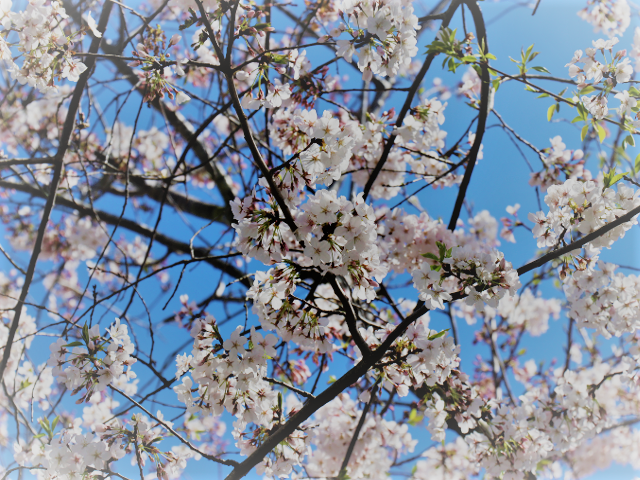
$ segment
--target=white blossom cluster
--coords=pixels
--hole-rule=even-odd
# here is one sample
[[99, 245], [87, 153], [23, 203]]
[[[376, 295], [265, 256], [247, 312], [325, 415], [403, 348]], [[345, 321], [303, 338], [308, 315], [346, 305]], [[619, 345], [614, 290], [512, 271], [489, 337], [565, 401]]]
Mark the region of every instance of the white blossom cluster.
[[584, 152], [580, 149], [573, 150], [567, 149], [560, 136], [550, 139], [551, 145], [542, 155], [543, 169], [537, 172], [531, 173], [529, 185], [540, 187], [541, 192], [545, 192], [551, 186], [563, 182], [561, 175], [565, 174], [565, 179], [570, 178], [584, 180], [591, 180], [591, 174], [588, 170], [584, 168]]
[[292, 110], [282, 109], [274, 114], [271, 130], [275, 144], [281, 149], [285, 155], [298, 154], [301, 172], [309, 186], [318, 184], [330, 185], [341, 177], [343, 173], [347, 170], [354, 143], [354, 125], [341, 123], [340, 119], [326, 109], [320, 117], [315, 109], [298, 109]]
[[324, 272], [328, 272], [345, 277], [350, 281], [353, 293], [358, 299], [370, 301], [376, 297], [374, 289], [387, 273], [385, 266], [381, 264], [376, 242], [377, 236], [376, 220], [373, 208], [365, 202], [361, 193], [351, 202], [343, 196], [338, 197], [334, 190], [322, 190], [309, 197], [308, 201], [302, 207], [302, 213], [297, 217], [298, 231], [304, 240], [304, 252], [311, 264], [318, 267]]
[[437, 445], [426, 450], [422, 455], [420, 460], [416, 463], [416, 467], [412, 477], [413, 480], [467, 480], [477, 475], [480, 469], [478, 464], [469, 458], [469, 447], [462, 437], [457, 437], [455, 440], [449, 443]]
[[556, 386], [549, 392], [546, 387], [529, 385], [526, 393], [520, 396], [518, 405], [502, 404], [495, 409], [490, 420], [480, 422], [480, 428], [470, 433], [464, 438], [470, 448], [470, 457], [483, 466], [488, 475], [501, 475], [511, 480], [524, 480], [528, 472], [535, 473], [539, 462], [547, 458], [562, 458], [563, 453], [581, 448], [584, 443], [608, 426], [616, 415], [625, 415], [629, 410], [625, 409], [626, 399], [620, 397], [620, 382], [607, 385], [601, 382], [613, 371], [607, 363], [598, 363], [591, 368], [577, 371], [559, 369], [556, 373]]
[[218, 416], [225, 410], [237, 416], [241, 424], [254, 423], [261, 425], [270, 425], [273, 420], [273, 408], [276, 403], [276, 394], [263, 378], [266, 374], [266, 358], [275, 356], [276, 352], [274, 346], [277, 340], [273, 333], [264, 337], [254, 329], [251, 333], [252, 349], [246, 346], [248, 339], [241, 335], [242, 327], [238, 327], [225, 341], [220, 337], [214, 317], [209, 316], [194, 321], [191, 332], [194, 342], [192, 355], [182, 355], [177, 357], [177, 378], [188, 372], [190, 376], [183, 377], [181, 385], [174, 387], [179, 400], [185, 404], [189, 413], [202, 412]]
[[[361, 187], [365, 186], [373, 170], [379, 161], [385, 148], [390, 127], [389, 123], [392, 119], [388, 116], [377, 116], [369, 112], [367, 120], [358, 126], [358, 136], [350, 162], [350, 170], [353, 171], [352, 177], [354, 182]], [[383, 168], [380, 172], [370, 191], [371, 197], [388, 199], [397, 196], [401, 191], [401, 187], [405, 182], [406, 171], [410, 171], [408, 163], [412, 160], [411, 153], [395, 148], [390, 151]], [[416, 161], [420, 166], [424, 163], [421, 157]]]
[[[358, 407], [358, 403], [343, 392], [315, 414], [310, 435], [313, 448], [303, 466], [310, 477], [329, 478], [338, 476], [345, 453], [352, 439], [362, 412]], [[388, 472], [394, 461], [391, 452], [412, 452], [417, 443], [408, 432], [408, 425], [385, 419], [370, 412], [366, 417], [347, 467], [347, 474], [351, 479], [378, 478]]]
[[253, 301], [252, 312], [257, 314], [262, 327], [268, 331], [274, 331], [286, 342], [294, 342], [303, 349], [324, 353], [330, 352], [334, 350], [333, 340], [336, 335], [342, 331], [343, 316], [337, 312], [332, 315], [331, 310], [337, 310], [337, 299], [329, 286], [323, 285], [319, 287], [318, 292], [322, 300], [316, 300], [315, 307], [303, 303], [297, 299], [292, 299], [299, 279], [293, 268], [280, 264], [266, 272], [256, 272], [254, 283], [247, 293], [247, 298]]
[[[484, 317], [485, 321], [493, 319], [498, 316], [506, 320], [509, 325], [524, 327], [531, 336], [539, 336], [548, 331], [550, 318], [558, 320], [561, 310], [561, 301], [553, 298], [544, 298], [539, 292], [536, 296], [528, 287], [520, 294], [503, 296], [496, 309], [485, 306]], [[463, 318], [469, 323], [475, 323], [477, 310], [472, 306], [462, 303], [455, 303], [454, 313], [458, 316]]]
[[[428, 421], [426, 426], [433, 440], [440, 443], [445, 440], [446, 428], [448, 428], [447, 421], [452, 421], [457, 424], [460, 433], [464, 436], [478, 427], [482, 423], [483, 411], [494, 404], [490, 401], [486, 402], [479, 394], [478, 389], [470, 384], [466, 375], [456, 370], [455, 375], [450, 376], [444, 384], [440, 394], [437, 389], [425, 400], [423, 407], [423, 414]], [[451, 396], [454, 391], [456, 396]]]
[[[574, 231], [583, 235], [591, 233], [640, 205], [640, 199], [638, 192], [622, 184], [618, 184], [616, 190], [610, 187], [605, 188], [602, 173], [597, 179], [585, 181], [569, 179], [562, 184], [549, 187], [544, 200], [549, 208], [548, 214], [541, 212], [529, 213], [529, 218], [534, 224], [533, 235], [537, 240], [538, 247], [550, 247], [558, 245], [565, 240], [566, 235], [573, 239]], [[622, 237], [638, 221], [634, 219], [610, 230], [585, 246], [586, 252], [591, 256], [597, 255], [600, 251]]]
[[[593, 366], [576, 371], [556, 369], [552, 376], [556, 386], [550, 389], [523, 379], [527, 393], [519, 397], [516, 406], [493, 400], [486, 401], [477, 396], [465, 411], [465, 418], [451, 411], [452, 407], [436, 394], [426, 403], [425, 417], [429, 419], [427, 427], [435, 440], [442, 442], [447, 422], [455, 419], [463, 436], [451, 442], [430, 448], [422, 455], [427, 459], [418, 461], [413, 474], [416, 480], [428, 478], [464, 480], [478, 474], [482, 468], [490, 475], [503, 473], [505, 478], [513, 480], [527, 479], [527, 471], [534, 472], [538, 478], [564, 478], [563, 465], [570, 467], [570, 478], [583, 478], [598, 469], [608, 467], [612, 462], [637, 464], [635, 458], [629, 458], [629, 449], [637, 437], [637, 433], [625, 426], [614, 428], [606, 435], [595, 435], [610, 427], [616, 418], [625, 418], [638, 408], [637, 384], [620, 369], [598, 361]], [[457, 392], [464, 391], [458, 383]]]
[[589, 441], [582, 444], [577, 448], [567, 453], [565, 457], [571, 468], [576, 478], [583, 478], [608, 468], [615, 462], [619, 465], [629, 464], [635, 470], [640, 469], [640, 431], [627, 427], [621, 427], [613, 430], [608, 434], [595, 437]]
[[[466, 245], [470, 248], [485, 253], [489, 253], [501, 243], [497, 240], [498, 222], [485, 210], [479, 212], [468, 220], [468, 229], [458, 228], [452, 233], [440, 219], [431, 218], [427, 212], [423, 212], [418, 215], [410, 214], [399, 208], [389, 211], [383, 207], [378, 215], [380, 219], [378, 230], [382, 261], [389, 266], [389, 269], [397, 273], [414, 270], [426, 262], [431, 262], [422, 255], [427, 252], [435, 254], [439, 252], [438, 242], [447, 245]], [[458, 227], [464, 227], [464, 222], [458, 221]]]
[[88, 401], [94, 392], [100, 392], [114, 382], [128, 382], [136, 378], [136, 374], [130, 367], [137, 361], [132, 355], [135, 348], [128, 334], [128, 327], [120, 323], [120, 319], [116, 319], [113, 325], [107, 329], [108, 339], [101, 336], [99, 325], [84, 329], [82, 341], [69, 342], [62, 337], [49, 346], [51, 353], [47, 363], [53, 370], [53, 375], [71, 391], [78, 393], [84, 387], [86, 391], [81, 400]]
[[634, 67], [635, 72], [640, 71], [640, 27], [636, 27], [634, 31], [634, 35], [631, 49], [628, 53], [629, 57], [635, 62]]
[[[382, 386], [389, 390], [394, 389], [401, 398], [408, 395], [411, 388], [426, 385], [430, 387], [443, 384], [460, 364], [459, 354], [460, 348], [455, 345], [451, 337], [445, 335], [446, 331], [440, 332], [429, 328], [429, 315], [424, 315], [409, 327], [405, 333], [391, 346], [393, 351], [403, 357], [404, 361], [384, 366]], [[374, 331], [372, 327], [360, 328], [360, 334], [371, 350], [375, 350], [387, 337], [395, 326], [390, 324], [387, 328]]]
[[[602, 120], [608, 113], [608, 101], [606, 93], [606, 88], [610, 89], [619, 84], [629, 82], [633, 73], [633, 67], [630, 62], [630, 58], [626, 57], [626, 50], [619, 51], [614, 56], [613, 47], [619, 42], [618, 37], [607, 40], [601, 39], [592, 41], [593, 48], [587, 48], [583, 55], [582, 49], [575, 51], [573, 58], [565, 67], [569, 68], [569, 77], [576, 78], [579, 88], [585, 88], [589, 79], [593, 86], [604, 84], [605, 90], [590, 96], [582, 96], [580, 100], [584, 106], [595, 119]], [[615, 96], [622, 101], [619, 113], [630, 113], [633, 106], [629, 104], [630, 101], [628, 91], [625, 96], [622, 92]], [[599, 51], [602, 56], [602, 62], [596, 58]], [[611, 60], [606, 57], [605, 50], [609, 53]]]
[[570, 305], [569, 316], [574, 319], [579, 327], [594, 328], [600, 334], [608, 338], [612, 336], [620, 336], [625, 333], [635, 333], [640, 327], [640, 278], [635, 275], [625, 275], [619, 272], [615, 273], [616, 265], [598, 261], [599, 270], [595, 268], [595, 261], [592, 260], [587, 268], [581, 269], [565, 279], [563, 287]]
[[421, 255], [426, 252], [438, 252], [437, 241], [451, 246], [460, 240], [457, 234], [450, 231], [440, 219], [431, 218], [425, 211], [416, 216], [398, 208], [390, 212], [385, 212], [384, 219], [381, 223], [379, 231], [381, 238], [379, 242], [383, 260], [393, 272], [400, 273], [413, 270], [426, 261]]
[[[237, 198], [230, 204], [237, 223], [232, 225], [237, 234], [236, 245], [239, 252], [248, 257], [254, 258], [267, 265], [280, 262], [287, 253], [295, 240], [290, 228], [285, 222], [281, 221], [282, 213], [276, 205], [261, 201], [254, 190], [252, 195], [241, 200]], [[277, 212], [276, 216], [273, 209]]]
[[[326, 109], [320, 117], [314, 109], [288, 108], [275, 111], [271, 127], [271, 133], [274, 143], [287, 155], [297, 155], [275, 176], [287, 202], [295, 206], [303, 199], [299, 193], [304, 187], [319, 184], [330, 185], [348, 170], [352, 170], [352, 178], [359, 186], [364, 186], [383, 153], [392, 118], [392, 111], [379, 116], [369, 112], [363, 124], [349, 117], [341, 110], [332, 114]], [[403, 126], [397, 130], [396, 144], [403, 147], [392, 149], [371, 190], [372, 198], [391, 198], [399, 194], [408, 174], [415, 175], [436, 187], [452, 186], [460, 182], [461, 176], [454, 172], [446, 173], [451, 167], [451, 161], [441, 158], [446, 132], [439, 127], [444, 123], [444, 110], [447, 105], [435, 98], [423, 100], [405, 120]]]
[[496, 250], [486, 253], [481, 253], [467, 246], [454, 246], [440, 261], [440, 265], [431, 265], [426, 262], [422, 263], [419, 269], [412, 271], [413, 285], [420, 293], [419, 297], [429, 309], [443, 309], [445, 301], [453, 299], [442, 284], [448, 278], [457, 282], [459, 289], [463, 289], [466, 295], [465, 302], [481, 311], [485, 303], [492, 307], [497, 307], [499, 300], [507, 293], [513, 295], [521, 285], [516, 270], [512, 267], [511, 263], [506, 261], [503, 254]]
[[[392, 148], [384, 167], [380, 172], [371, 190], [371, 197], [388, 199], [396, 196], [402, 191], [401, 187], [407, 184], [407, 173], [414, 175], [436, 188], [455, 185], [461, 181], [461, 176], [453, 172], [446, 174], [452, 165], [450, 160], [442, 157], [447, 132], [439, 128], [445, 121], [444, 112], [447, 105], [436, 98], [424, 98], [403, 121], [403, 125], [392, 132], [397, 135], [395, 142], [400, 148]], [[377, 117], [370, 113], [366, 122], [360, 125], [353, 156], [351, 160], [354, 181], [361, 186], [366, 185], [371, 171], [376, 165], [385, 149], [391, 116]]]
[[[4, 29], [0, 34], [0, 59], [3, 60], [13, 80], [17, 80], [22, 85], [28, 84], [44, 93], [57, 90], [54, 81], [65, 78], [75, 83], [86, 69], [85, 64], [71, 55], [74, 38], [79, 34], [67, 35], [64, 31], [68, 17], [61, 2], [54, 1], [48, 4], [38, 0], [31, 0], [21, 12], [11, 12], [11, 0], [5, 0], [0, 11], [0, 23]], [[102, 36], [97, 30], [95, 20], [89, 14], [84, 18], [94, 35]], [[15, 63], [12, 50], [15, 46], [23, 58], [22, 66]], [[10, 32], [17, 32], [18, 42], [12, 44]]]
[[631, 10], [627, 0], [588, 0], [587, 6], [578, 12], [578, 16], [594, 26], [594, 33], [602, 32], [611, 38], [617, 35], [623, 35], [630, 24]]
[[99, 470], [106, 468], [106, 462], [112, 458], [114, 451], [123, 452], [117, 448], [110, 450], [100, 438], [93, 434], [76, 434], [72, 431], [66, 430], [60, 435], [53, 439], [50, 444], [45, 447], [43, 463], [47, 469], [47, 474], [53, 478], [64, 480], [74, 480], [83, 477], [87, 466]]
[[337, 40], [337, 56], [351, 62], [355, 55], [358, 59], [358, 67], [363, 74], [363, 80], [371, 80], [374, 74], [393, 77], [409, 66], [412, 58], [418, 53], [416, 34], [420, 27], [411, 2], [407, 0], [343, 0], [339, 5], [339, 10], [348, 20], [347, 24], [342, 26], [335, 32], [337, 37], [341, 31], [347, 31], [352, 39]]
[[[194, 322], [191, 333], [195, 343], [191, 355], [182, 354], [177, 357], [177, 379], [189, 371], [190, 376], [182, 377], [182, 383], [173, 389], [190, 414], [202, 414], [203, 418], [221, 415], [225, 410], [235, 416], [233, 435], [242, 455], [250, 455], [258, 446], [263, 435], [283, 419], [285, 413], [279, 407], [277, 394], [266, 380], [267, 359], [276, 357], [275, 345], [277, 338], [272, 334], [263, 335], [252, 327], [250, 340], [242, 335], [242, 327], [238, 327], [227, 339], [223, 340], [213, 317], [207, 316]], [[285, 476], [291, 472], [293, 466], [298, 465], [308, 450], [308, 437], [302, 432], [298, 431], [289, 436], [286, 443], [274, 449], [271, 456], [265, 457], [258, 471], [270, 477]], [[246, 429], [251, 424], [257, 426], [251, 438]]]
[[[53, 390], [54, 381], [51, 369], [44, 365], [33, 365], [22, 353], [30, 348], [37, 332], [36, 319], [26, 313], [26, 309], [23, 309], [13, 345], [8, 358], [6, 371], [3, 377], [3, 382], [6, 389], [0, 389], [0, 405], [14, 405], [24, 411], [34, 404], [42, 408], [50, 408], [50, 396]], [[0, 307], [3, 311], [0, 317], [0, 354], [4, 353], [4, 345], [6, 345], [9, 333], [9, 327], [15, 317], [15, 313], [12, 309], [15, 305], [15, 301], [10, 298], [16, 298], [19, 294], [6, 289], [9, 279], [0, 273], [0, 289], [9, 294], [8, 298], [4, 294], [0, 300]], [[5, 415], [0, 415], [0, 443], [7, 444], [8, 434]]]
[[[386, 269], [380, 262], [376, 240], [377, 236], [375, 218], [372, 207], [366, 204], [361, 193], [352, 202], [330, 190], [319, 190], [316, 194], [309, 196], [308, 200], [296, 214], [296, 223], [299, 227], [296, 232], [299, 243], [304, 245], [303, 255], [299, 259], [299, 263], [304, 266], [318, 266], [323, 272], [328, 272], [348, 278], [358, 298], [370, 301], [376, 296], [373, 290], [386, 274]], [[251, 256], [267, 264], [281, 261], [291, 247], [287, 243], [295, 242], [289, 228], [285, 223], [278, 220], [270, 210], [257, 208], [255, 198], [246, 197], [242, 202], [236, 199], [231, 206], [239, 223], [233, 226], [238, 233], [238, 249], [247, 256]]]
[[[108, 236], [100, 226], [88, 217], [80, 218], [76, 215], [71, 215], [64, 218], [62, 232], [47, 232], [43, 240], [41, 255], [43, 259], [52, 260], [62, 255], [75, 266], [80, 262], [86, 261], [96, 256], [101, 249], [107, 244]], [[11, 245], [18, 250], [32, 250], [34, 238], [33, 231], [26, 229], [15, 232], [10, 238]], [[28, 207], [24, 207], [21, 211], [21, 215], [30, 215], [33, 211]]]
[[[244, 108], [254, 110], [262, 108], [274, 108], [285, 107], [290, 104], [291, 88], [289, 83], [282, 83], [277, 77], [273, 82], [269, 82], [267, 86], [267, 94], [265, 95], [262, 89], [258, 90], [257, 96], [253, 97], [251, 91], [242, 98], [242, 105]], [[244, 78], [241, 74], [239, 78], [243, 79]]]

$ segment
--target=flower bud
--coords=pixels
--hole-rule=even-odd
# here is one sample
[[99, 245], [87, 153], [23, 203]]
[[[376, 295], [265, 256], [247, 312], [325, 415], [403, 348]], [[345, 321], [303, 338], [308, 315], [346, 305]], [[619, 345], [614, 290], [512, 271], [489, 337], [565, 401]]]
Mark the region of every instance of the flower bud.
[[169, 47], [170, 47], [179, 43], [182, 38], [182, 36], [178, 34], [174, 34], [171, 38], [169, 43]]

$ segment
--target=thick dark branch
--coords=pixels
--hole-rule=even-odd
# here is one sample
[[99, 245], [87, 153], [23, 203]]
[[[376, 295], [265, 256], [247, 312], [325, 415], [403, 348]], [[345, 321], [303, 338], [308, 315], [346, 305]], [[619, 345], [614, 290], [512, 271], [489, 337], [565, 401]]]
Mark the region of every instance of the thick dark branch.
[[[421, 85], [423, 79], [430, 67], [433, 60], [437, 54], [431, 52], [427, 57], [410, 88], [404, 103], [398, 115], [395, 126], [400, 128], [404, 120], [411, 107], [412, 102]], [[365, 200], [369, 193], [379, 174], [382, 170], [394, 145], [397, 135], [392, 133], [388, 138], [380, 158], [366, 183], [363, 191]], [[461, 0], [455, 0], [444, 14], [441, 28], [446, 28], [449, 24]]]
[[624, 223], [631, 221], [633, 217], [640, 214], [640, 207], [635, 208], [624, 215], [609, 223], [597, 230], [559, 249], [552, 251], [541, 257], [517, 269], [518, 275], [521, 275], [541, 266], [550, 261], [560, 257], [581, 247], [586, 244], [595, 240], [614, 228]]
[[[246, 274], [232, 265], [215, 258], [209, 257], [209, 250], [205, 248], [191, 248], [188, 243], [182, 242], [157, 232], [154, 240], [163, 245], [176, 254], [189, 254], [193, 252], [194, 257], [199, 258], [228, 275], [241, 281], [245, 286], [250, 287], [251, 283]], [[103, 211], [96, 211], [89, 206], [78, 203], [58, 195], [56, 201], [58, 205], [77, 211], [80, 216], [88, 216], [98, 221], [102, 221], [112, 225], [119, 225], [146, 238], [150, 238], [154, 235], [152, 230], [135, 221]], [[31, 185], [14, 183], [6, 181], [0, 181], [0, 188], [13, 189], [43, 198], [46, 194]]]
[[[164, 112], [168, 123], [174, 128], [176, 132], [188, 142], [186, 149], [192, 149], [200, 162], [204, 167], [216, 185], [221, 196], [226, 203], [229, 203], [235, 199], [227, 178], [223, 172], [211, 157], [204, 144], [197, 140], [198, 136], [200, 130], [195, 131], [181, 114], [172, 110], [167, 104], [163, 104], [158, 98], [149, 103], [155, 109], [159, 112]], [[141, 87], [139, 85], [139, 78], [127, 64], [127, 62], [117, 57], [110, 57], [111, 61], [118, 71], [134, 86], [143, 94]], [[117, 46], [103, 45], [103, 49], [105, 53], [117, 55], [120, 52]]]
[[[474, 142], [467, 156], [467, 166], [458, 193], [453, 212], [448, 225], [449, 230], [454, 230], [456, 226], [466, 195], [466, 194], [481, 146], [489, 110], [490, 78], [488, 64], [484, 62], [480, 64], [481, 72], [481, 94], [478, 120]], [[481, 11], [476, 2], [471, 0], [464, 0], [464, 2], [472, 13], [479, 45], [483, 50], [485, 54], [489, 53], [485, 26]]]
[[[231, 224], [232, 219], [228, 215], [228, 208], [203, 202], [197, 199], [189, 197], [176, 191], [171, 190], [167, 193], [169, 204], [188, 214], [201, 218], [217, 222], [227, 226]], [[128, 196], [134, 196], [143, 195], [155, 201], [161, 201], [165, 189], [148, 185], [144, 179], [130, 177], [130, 183], [136, 186], [138, 190], [129, 191]], [[123, 196], [127, 194], [124, 190], [112, 188], [106, 191], [116, 195]]]
[[[391, 346], [406, 330], [409, 326], [427, 311], [426, 306], [415, 310], [393, 330], [381, 345], [367, 357], [363, 359], [314, 399], [309, 401], [284, 424], [268, 437], [263, 442], [250, 456], [241, 463], [227, 476], [226, 480], [238, 480], [243, 477], [273, 449], [290, 435], [305, 421], [319, 409], [328, 403], [363, 376], [373, 366], [384, 357]], [[462, 298], [458, 294], [454, 299]]]
[[55, 164], [55, 157], [43, 157], [45, 158], [21, 159], [10, 159], [0, 160], [0, 168], [4, 168], [12, 166], [21, 165], [27, 165], [50, 164]]
[[354, 450], [356, 442], [363, 427], [367, 415], [376, 396], [381, 377], [373, 385], [370, 398], [363, 410], [349, 445], [340, 469], [338, 479], [343, 480], [347, 479], [347, 467]]
[[[27, 270], [19, 299], [14, 309], [14, 314], [0, 365], [0, 378], [2, 378], [8, 362], [13, 341], [18, 328], [24, 304], [31, 284], [42, 245], [47, 225], [55, 202], [57, 190], [60, 182], [63, 166], [63, 159], [67, 151], [75, 124], [75, 118], [79, 108], [84, 89], [95, 67], [95, 58], [89, 58], [86, 62], [86, 70], [80, 75], [72, 96], [60, 138], [57, 152], [53, 160], [54, 166], [53, 176], [49, 187], [49, 191], [38, 230], [35, 243]], [[113, 4], [108, 0], [104, 5], [98, 22], [97, 29], [104, 34]], [[90, 46], [90, 52], [97, 52], [100, 46], [101, 38], [94, 37]]]
[[350, 300], [346, 295], [335, 276], [331, 275], [330, 280], [330, 284], [334, 292], [340, 301], [345, 312], [345, 319], [352, 338], [364, 357], [368, 356], [371, 352], [367, 344], [359, 333], [357, 325], [357, 315]]
[[233, 78], [233, 70], [230, 63], [231, 58], [225, 58], [215, 36], [213, 29], [203, 5], [200, 0], [195, 0], [197, 4], [209, 38], [219, 58], [220, 63], [227, 82], [227, 85], [233, 106], [241, 126], [247, 146], [249, 147], [254, 162], [268, 183], [273, 197], [282, 211], [285, 222], [294, 234], [297, 230], [297, 226], [289, 209], [282, 195], [262, 157], [254, 138], [246, 115], [240, 102]]

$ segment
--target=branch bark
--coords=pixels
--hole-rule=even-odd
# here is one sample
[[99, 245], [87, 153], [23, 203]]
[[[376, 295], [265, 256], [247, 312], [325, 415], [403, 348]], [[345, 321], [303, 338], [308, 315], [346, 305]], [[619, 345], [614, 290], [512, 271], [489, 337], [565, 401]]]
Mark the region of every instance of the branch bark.
[[[454, 231], [461, 211], [470, 181], [481, 146], [489, 110], [490, 76], [487, 63], [481, 63], [481, 88], [480, 109], [474, 142], [467, 156], [467, 165], [463, 179], [459, 188], [458, 194], [448, 226], [449, 230]], [[485, 54], [489, 52], [486, 34], [486, 29], [480, 8], [475, 1], [468, 0], [464, 0], [464, 2], [472, 13], [479, 45], [484, 49]]]
[[[395, 126], [400, 127], [411, 107], [412, 101], [418, 90], [437, 53], [432, 53], [427, 56], [420, 70], [411, 86], [404, 103], [398, 115]], [[398, 135], [392, 133], [388, 138], [380, 158], [366, 183], [363, 191], [365, 201], [374, 183], [385, 164]], [[448, 26], [454, 14], [462, 0], [454, 0], [447, 11], [443, 15], [441, 29]]]
[[[95, 58], [89, 57], [85, 64], [87, 68], [80, 76], [73, 93], [61, 135], [59, 139], [59, 144], [56, 154], [53, 159], [54, 170], [47, 199], [45, 204], [34, 247], [29, 262], [20, 296], [14, 310], [14, 317], [11, 324], [0, 364], [0, 377], [2, 379], [9, 359], [12, 346], [19, 324], [24, 304], [34, 275], [37, 262], [41, 249], [47, 225], [55, 202], [57, 190], [61, 179], [62, 171], [64, 165], [63, 160], [69, 146], [75, 123], [75, 118], [79, 108], [84, 89], [94, 69], [96, 62]], [[113, 5], [111, 1], [107, 0], [104, 5], [96, 28], [104, 34]], [[90, 46], [90, 52], [97, 52], [101, 43], [101, 38], [94, 37]]]

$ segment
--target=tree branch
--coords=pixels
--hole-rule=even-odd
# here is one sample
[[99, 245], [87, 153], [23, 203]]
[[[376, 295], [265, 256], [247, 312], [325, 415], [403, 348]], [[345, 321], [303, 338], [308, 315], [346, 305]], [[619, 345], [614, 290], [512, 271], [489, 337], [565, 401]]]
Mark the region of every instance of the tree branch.
[[[410, 88], [404, 103], [398, 115], [395, 126], [400, 127], [411, 107], [412, 102], [424, 78], [430, 67], [433, 60], [437, 54], [431, 52], [427, 57]], [[398, 135], [392, 133], [388, 138], [380, 158], [366, 183], [363, 191], [365, 201], [368, 196], [372, 187], [385, 164]], [[454, 14], [462, 0], [454, 0], [447, 11], [443, 14], [444, 16], [442, 21], [441, 28], [446, 28], [449, 24]]]
[[[485, 129], [489, 109], [490, 77], [489, 71], [487, 63], [481, 63], [481, 88], [480, 109], [474, 142], [467, 156], [468, 161], [451, 217], [447, 228], [452, 231], [455, 229], [463, 204], [470, 181], [480, 149]], [[480, 8], [474, 0], [463, 0], [471, 12], [473, 17], [479, 46], [484, 49], [485, 54], [489, 52], [486, 34], [486, 29]]]
[[[96, 62], [95, 58], [90, 57], [85, 64], [87, 68], [80, 76], [74, 90], [60, 138], [58, 148], [53, 160], [54, 170], [47, 199], [43, 211], [35, 243], [25, 277], [20, 296], [14, 310], [15, 314], [11, 324], [0, 364], [0, 378], [2, 378], [8, 362], [13, 341], [18, 328], [24, 304], [34, 275], [37, 262], [42, 246], [47, 225], [54, 206], [57, 191], [60, 181], [64, 164], [63, 160], [69, 146], [75, 123], [75, 118], [79, 108], [84, 89], [92, 73]], [[98, 22], [97, 29], [104, 34], [113, 5], [111, 1], [107, 0], [104, 5]], [[102, 38], [94, 37], [90, 46], [90, 52], [98, 52]]]

